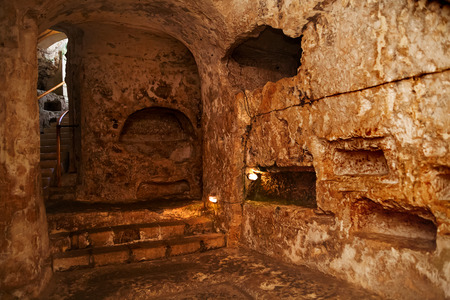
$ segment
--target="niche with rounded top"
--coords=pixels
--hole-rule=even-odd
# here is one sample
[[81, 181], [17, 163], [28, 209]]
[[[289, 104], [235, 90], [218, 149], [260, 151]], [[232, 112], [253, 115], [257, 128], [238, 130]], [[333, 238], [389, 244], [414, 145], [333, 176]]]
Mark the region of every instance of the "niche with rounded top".
[[241, 38], [229, 52], [228, 56], [229, 60], [229, 66], [231, 73], [230, 80], [233, 85], [241, 89], [253, 90], [264, 85], [270, 81], [275, 82], [283, 78], [295, 76], [301, 64], [301, 54], [302, 56], [301, 42], [302, 36], [296, 38], [292, 38], [284, 34], [282, 30], [273, 28], [269, 26], [263, 26], [248, 34], [246, 39]]
[[119, 148], [123, 149], [130, 154], [129, 158], [134, 172], [129, 182], [135, 186], [135, 198], [141, 200], [181, 200], [197, 197], [200, 190], [201, 170], [201, 162], [200, 139], [187, 116], [178, 110], [160, 107], [150, 107], [135, 112], [127, 118], [122, 128], [119, 139]]
[[122, 129], [119, 140], [130, 153], [137, 153], [171, 159], [178, 161], [186, 160], [191, 157], [193, 150], [193, 143], [195, 139], [195, 135], [193, 127], [189, 119], [184, 114], [179, 111], [171, 109], [158, 107], [152, 107], [137, 111], [128, 117]]

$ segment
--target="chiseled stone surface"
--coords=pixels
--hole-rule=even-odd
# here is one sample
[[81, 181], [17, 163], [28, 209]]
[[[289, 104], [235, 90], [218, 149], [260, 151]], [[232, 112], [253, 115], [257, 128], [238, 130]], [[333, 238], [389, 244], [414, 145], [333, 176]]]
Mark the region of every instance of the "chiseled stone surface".
[[[165, 193], [196, 197], [216, 196], [219, 202], [214, 208], [219, 226], [228, 233], [229, 244], [261, 245], [274, 240], [280, 233], [263, 226], [267, 236], [251, 235], [245, 224], [258, 216], [271, 220], [274, 212], [260, 208], [243, 210], [246, 167], [268, 166], [314, 168], [317, 176], [317, 211], [334, 216], [334, 225], [320, 225], [329, 236], [337, 234], [335, 256], [327, 255], [324, 249], [303, 251], [294, 243], [296, 235], [290, 235], [282, 242], [292, 246], [290, 255], [280, 252], [280, 258], [310, 265], [388, 296], [410, 298], [415, 286], [423, 287], [414, 296], [421, 297], [434, 286], [435, 297], [450, 297], [449, 248], [449, 107], [449, 5], [444, 1], [385, 0], [379, 1], [308, 1], [176, 0], [151, 1], [61, 0], [0, 0], [0, 14], [1, 96], [0, 124], [1, 142], [0, 171], [1, 203], [1, 266], [7, 266], [0, 279], [3, 289], [20, 296], [38, 289], [46, 277], [41, 275], [48, 253], [45, 218], [39, 187], [37, 105], [35, 101], [36, 65], [35, 59], [37, 34], [53, 26], [64, 29], [69, 37], [68, 80], [73, 118], [81, 124], [76, 133], [81, 187], [77, 192], [81, 200], [111, 202], [132, 201]], [[257, 67], [253, 76], [249, 69], [235, 68], [231, 54], [234, 48], [250, 37], [256, 37], [259, 27], [264, 25], [280, 29], [291, 37], [302, 37], [302, 60], [297, 75], [248, 91], [244, 86], [260, 73]], [[149, 147], [138, 145], [138, 154], [116, 145], [127, 117], [136, 111], [151, 106], [165, 106], [180, 111], [192, 123], [193, 142], [177, 141], [181, 147], [167, 147], [148, 156]], [[412, 249], [411, 242], [425, 240], [425, 250]], [[295, 219], [286, 216], [281, 224], [288, 228]], [[374, 230], [379, 221], [389, 236]], [[367, 213], [372, 206], [377, 214]], [[392, 213], [392, 224], [386, 221]], [[399, 272], [397, 264], [406, 268]]]
[[[316, 186], [318, 208], [334, 216], [336, 224], [318, 228], [297, 226], [295, 213], [278, 221], [278, 210], [246, 205], [244, 211], [243, 242], [252, 249], [299, 263], [306, 263], [323, 271], [376, 290], [387, 296], [419, 299], [431, 295], [436, 298], [442, 298], [449, 293], [448, 253], [450, 246], [448, 235], [450, 207], [443, 191], [448, 184], [449, 160], [449, 108], [450, 71], [432, 74], [331, 97], [309, 104], [294, 106], [270, 113], [259, 112], [266, 97], [273, 97], [267, 88], [236, 98], [249, 102], [254, 116], [248, 136], [246, 158], [248, 167], [268, 166], [291, 167], [301, 166], [314, 168], [317, 178]], [[357, 209], [360, 202], [368, 200], [379, 205], [380, 213], [365, 214]], [[418, 251], [413, 244], [429, 244], [437, 246]], [[311, 230], [324, 240], [308, 240], [308, 234]], [[400, 237], [412, 238], [406, 244], [396, 241]], [[370, 223], [369, 227], [359, 228], [359, 222]], [[280, 227], [274, 230], [268, 225], [273, 223]], [[264, 234], [260, 234], [255, 228], [260, 228]], [[284, 94], [280, 91], [277, 98]]]
[[183, 256], [155, 262], [103, 267], [90, 270], [77, 270], [55, 274], [48, 289], [41, 295], [41, 299], [187, 299], [289, 299], [381, 299], [380, 297], [365, 290], [309, 268], [299, 266], [295, 267], [282, 263], [275, 259], [252, 252], [232, 249], [223, 249], [196, 255]]
[[[449, 148], [449, 100], [450, 77], [448, 56], [444, 49], [448, 46], [449, 7], [435, 2], [394, 2], [385, 1], [357, 3], [349, 2], [344, 7], [339, 0], [327, 5], [305, 28], [302, 41], [302, 65], [297, 76], [266, 84], [263, 88], [237, 94], [239, 121], [248, 126], [243, 137], [245, 167], [312, 168], [316, 174], [317, 210], [308, 212], [301, 208], [267, 205], [244, 204], [241, 239], [245, 245], [263, 253], [297, 263], [306, 264], [376, 291], [388, 297], [421, 299], [428, 297], [440, 299], [450, 296], [448, 264], [450, 211], [448, 200]], [[330, 216], [334, 221], [330, 224], [316, 222], [316, 214]], [[432, 46], [436, 51], [426, 51]]]
[[[132, 30], [110, 25], [91, 24], [80, 26], [84, 33], [83, 40], [84, 50], [78, 54], [83, 62], [83, 75], [85, 79], [79, 87], [81, 92], [83, 123], [81, 130], [83, 152], [81, 177], [82, 183], [78, 190], [78, 197], [84, 201], [109, 202], [128, 202], [143, 199], [175, 197], [192, 198], [200, 198], [201, 168], [200, 124], [201, 117], [199, 77], [194, 59], [187, 48], [179, 42], [168, 36], [151, 34], [136, 29]], [[137, 115], [134, 120], [132, 114], [143, 109], [157, 107], [153, 113]], [[173, 115], [172, 111], [177, 112], [182, 117]], [[179, 118], [186, 118], [185, 122]]]
[[51, 273], [48, 261], [48, 239], [44, 205], [41, 188], [41, 181], [39, 163], [39, 129], [38, 106], [36, 98], [37, 65], [36, 58], [36, 45], [37, 29], [35, 21], [28, 17], [20, 14], [16, 10], [15, 3], [7, 3], [0, 1], [0, 74], [0, 142], [0, 298], [5, 299], [12, 297], [25, 297], [36, 294], [49, 279]]

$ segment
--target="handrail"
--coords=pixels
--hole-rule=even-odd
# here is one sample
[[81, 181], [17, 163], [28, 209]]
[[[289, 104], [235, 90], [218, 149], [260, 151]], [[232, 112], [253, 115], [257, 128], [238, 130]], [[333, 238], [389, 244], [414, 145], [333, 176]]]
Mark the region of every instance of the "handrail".
[[65, 81], [62, 81], [62, 82], [55, 86], [49, 90], [38, 96], [37, 99], [38, 100], [50, 93], [59, 88], [60, 87], [65, 84]]
[[63, 119], [69, 112], [69, 110], [66, 110], [66, 111], [62, 113], [57, 122], [56, 129], [56, 144], [57, 142], [56, 149], [57, 160], [56, 173], [56, 182], [58, 187], [62, 186], [61, 185], [61, 129], [62, 125], [61, 124]]

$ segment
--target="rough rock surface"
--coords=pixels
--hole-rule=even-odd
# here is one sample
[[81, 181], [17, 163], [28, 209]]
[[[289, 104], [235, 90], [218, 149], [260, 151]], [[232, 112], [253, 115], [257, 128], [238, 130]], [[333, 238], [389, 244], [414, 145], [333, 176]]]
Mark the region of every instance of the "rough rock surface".
[[41, 298], [46, 299], [189, 299], [326, 299], [332, 298], [345, 299], [379, 299], [381, 298], [365, 290], [306, 267], [296, 268], [250, 251], [238, 251], [234, 249], [212, 251], [200, 254], [181, 257], [175, 257], [160, 261], [99, 268], [95, 270], [77, 270], [55, 274], [51, 284]]
[[[58, 95], [54, 93], [50, 93], [43, 97], [38, 100], [39, 104], [39, 124], [40, 132], [43, 132], [45, 127], [46, 128], [50, 127], [50, 122], [56, 121], [61, 115], [64, 111], [68, 110], [68, 106], [63, 96]], [[38, 90], [37, 94], [40, 95], [46, 91]]]
[[37, 34], [36, 23], [29, 18], [17, 15], [13, 4], [2, 1], [0, 5], [0, 75], [2, 79], [0, 83], [0, 224], [0, 298], [7, 299], [13, 296], [26, 299], [27, 295], [36, 295], [39, 291], [50, 279], [51, 271], [48, 261], [48, 239], [46, 218], [41, 187], [39, 160], [39, 119], [36, 95], [37, 66], [36, 61], [36, 45], [35, 38]]
[[[63, 80], [62, 75], [63, 62], [62, 57], [63, 54], [66, 50], [67, 40], [56, 42], [56, 43], [45, 49], [38, 47], [37, 51], [38, 63], [38, 80], [37, 85], [38, 89], [44, 90], [48, 90], [58, 84]], [[58, 94], [62, 94], [62, 88], [59, 88], [56, 90]]]
[[[113, 4], [105, 0], [68, 1], [2, 0], [0, 4], [1, 63], [0, 72], [6, 80], [0, 83], [2, 95], [0, 177], [3, 211], [0, 215], [3, 235], [0, 243], [3, 270], [11, 271], [1, 277], [1, 286], [20, 295], [38, 290], [45, 277], [39, 275], [45, 267], [46, 251], [45, 221], [38, 181], [38, 112], [35, 97], [37, 67], [35, 59], [37, 34], [55, 25], [69, 35], [68, 72], [72, 117], [80, 126], [76, 135], [80, 177], [79, 196], [88, 201], [135, 201], [164, 185], [173, 193], [189, 197], [217, 197], [216, 218], [230, 237], [228, 245], [242, 244], [291, 262], [306, 264], [368, 288], [386, 297], [403, 298], [450, 297], [449, 137], [449, 55], [450, 7], [445, 1], [384, 0], [380, 1], [320, 0], [294, 1], [210, 1], [175, 0], [151, 1], [120, 0]], [[250, 85], [259, 74], [274, 75], [263, 67], [236, 67], [231, 54], [234, 48], [257, 35], [264, 25], [281, 30], [291, 38], [301, 38], [302, 55], [297, 74], [277, 81]], [[278, 168], [315, 170], [317, 210], [246, 202], [246, 171], [253, 168], [269, 173]], [[130, 116], [143, 109], [156, 106], [174, 110], [165, 115], [181, 124], [187, 119], [191, 125], [180, 133], [173, 122], [166, 128], [171, 135], [153, 132], [152, 137], [175, 136], [173, 153], [160, 148], [148, 156], [149, 145], [136, 145], [135, 152], [127, 150], [120, 142], [122, 130]], [[32, 210], [36, 217], [27, 221], [20, 216]], [[305, 217], [305, 221], [298, 223], [297, 216]], [[22, 282], [14, 281], [19, 278], [30, 278]]]
[[[440, 8], [437, 3], [414, 3], [406, 1], [402, 4], [381, 2], [342, 6], [335, 3], [323, 9], [303, 31], [302, 48], [302, 65], [297, 76], [268, 84], [261, 89], [240, 94], [235, 98], [240, 103], [242, 119], [249, 125], [245, 142], [246, 150], [245, 159], [247, 168], [271, 167], [313, 167], [317, 175], [317, 211], [273, 205], [260, 206], [253, 203], [244, 204], [243, 243], [258, 251], [298, 263], [307, 264], [377, 291], [387, 296], [420, 299], [425, 297], [442, 298], [449, 296], [448, 252], [450, 248], [448, 235], [450, 206], [448, 202], [449, 144], [449, 100], [450, 77], [448, 56], [444, 49], [448, 45], [449, 7]], [[330, 223], [317, 221], [324, 214]], [[373, 19], [372, 23], [358, 18]]]
[[131, 33], [125, 28], [103, 25], [91, 24], [84, 27], [84, 51], [80, 53], [84, 79], [80, 87], [82, 103], [82, 126], [81, 130], [83, 155], [81, 177], [82, 183], [78, 193], [83, 201], [121, 202], [172, 197], [193, 199], [201, 197], [201, 114], [199, 78], [195, 61], [188, 49], [179, 42], [168, 36], [162, 36], [136, 30]]

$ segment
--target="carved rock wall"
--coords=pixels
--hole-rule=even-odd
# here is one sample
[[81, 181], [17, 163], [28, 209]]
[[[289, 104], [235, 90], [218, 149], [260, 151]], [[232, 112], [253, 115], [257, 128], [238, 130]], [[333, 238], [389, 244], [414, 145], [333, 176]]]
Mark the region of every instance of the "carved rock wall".
[[83, 80], [80, 88], [81, 108], [81, 145], [82, 157], [80, 177], [82, 181], [79, 191], [79, 199], [85, 201], [122, 202], [159, 198], [201, 198], [201, 122], [200, 83], [196, 64], [192, 55], [184, 45], [168, 36], [157, 35], [142, 31], [97, 24], [84, 27], [83, 51], [80, 55], [83, 67]]
[[39, 126], [38, 103], [36, 99], [37, 66], [36, 57], [36, 46], [37, 30], [36, 23], [28, 17], [17, 14], [14, 3], [1, 2], [0, 7], [0, 75], [2, 79], [0, 83], [0, 242], [0, 299], [24, 298], [37, 295], [43, 286], [48, 282], [51, 275], [51, 269], [48, 259], [48, 239], [46, 217], [41, 188], [41, 181], [39, 163]]
[[[449, 92], [449, 6], [441, 1], [386, 0], [382, 1], [280, 1], [276, 0], [256, 1], [146, 1], [66, 0], [0, 2], [2, 63], [0, 70], [6, 80], [0, 83], [5, 110], [0, 110], [2, 147], [0, 162], [3, 212], [0, 221], [6, 239], [1, 239], [2, 270], [12, 270], [2, 277], [2, 284], [8, 292], [30, 284], [36, 289], [46, 279], [38, 275], [44, 269], [46, 254], [45, 224], [39, 187], [37, 109], [35, 102], [36, 64], [34, 59], [37, 30], [31, 25], [18, 20], [34, 19], [41, 30], [60, 25], [69, 35], [69, 74], [71, 107], [76, 109], [71, 116], [80, 126], [77, 138], [80, 177], [79, 198], [88, 201], [130, 201], [169, 189], [188, 197], [216, 195], [219, 200], [217, 216], [231, 246], [239, 244], [298, 264], [306, 264], [393, 298], [450, 298], [449, 243]], [[253, 65], [236, 66], [229, 56], [232, 48], [256, 34], [255, 30], [266, 24], [294, 38], [303, 36], [301, 65], [296, 76], [246, 88], [246, 84], [253, 81]], [[317, 209], [246, 202], [246, 169], [257, 167], [315, 170]], [[150, 144], [123, 145], [144, 134], [136, 128], [132, 136], [123, 136], [125, 123], [143, 124], [135, 114], [149, 108], [164, 108], [166, 116], [173, 121], [165, 130], [177, 146], [174, 153], [163, 145], [164, 132], [152, 131], [164, 149], [145, 156]], [[144, 118], [144, 124], [160, 124], [160, 118]], [[25, 213], [30, 211], [36, 218], [24, 220]], [[271, 79], [273, 72], [259, 72]], [[183, 127], [186, 118], [192, 127]], [[30, 278], [20, 284], [17, 278]]]
[[301, 264], [307, 264], [394, 298], [441, 298], [450, 296], [448, 267], [450, 211], [448, 192], [449, 154], [449, 116], [450, 61], [445, 49], [448, 45], [450, 8], [434, 2], [429, 3], [408, 1], [359, 3], [337, 1], [322, 6], [304, 27], [302, 43], [302, 63], [297, 76], [266, 84], [261, 90], [237, 94], [241, 118], [248, 126], [245, 138], [245, 166], [249, 168], [268, 167], [314, 167], [316, 174], [317, 210], [247, 201], [244, 205], [242, 243], [255, 250]]

